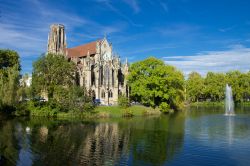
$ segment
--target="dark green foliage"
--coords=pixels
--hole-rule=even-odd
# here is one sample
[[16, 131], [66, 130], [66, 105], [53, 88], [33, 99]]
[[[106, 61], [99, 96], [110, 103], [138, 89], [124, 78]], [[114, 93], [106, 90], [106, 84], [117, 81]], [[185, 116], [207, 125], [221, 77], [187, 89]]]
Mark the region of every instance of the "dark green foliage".
[[18, 53], [16, 51], [10, 50], [0, 49], [0, 70], [5, 70], [3, 69], [11, 68], [15, 66], [17, 66], [18, 71], [22, 70], [21, 69], [19, 57]]
[[[161, 60], [152, 57], [145, 60], [137, 62], [131, 65], [130, 69], [130, 73], [128, 78], [129, 84], [131, 88], [131, 99], [135, 101], [139, 102], [147, 106], [158, 107], [162, 105], [160, 108], [164, 109], [166, 108], [166, 104], [169, 105], [169, 108], [177, 109], [181, 109], [184, 99], [184, 78], [183, 74], [174, 67], [166, 64]], [[162, 103], [167, 103], [163, 104]], [[161, 110], [164, 111], [166, 110]]]
[[19, 86], [19, 73], [20, 67], [19, 56], [16, 51], [6, 50], [0, 50], [0, 110], [1, 110], [5, 112], [9, 112], [15, 110], [15, 107], [18, 101], [17, 93]]

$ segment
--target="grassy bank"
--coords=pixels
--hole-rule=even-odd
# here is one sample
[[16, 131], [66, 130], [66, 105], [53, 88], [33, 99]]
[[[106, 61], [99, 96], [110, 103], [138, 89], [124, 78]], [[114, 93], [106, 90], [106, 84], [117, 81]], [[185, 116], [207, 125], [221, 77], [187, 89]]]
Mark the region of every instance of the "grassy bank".
[[[207, 107], [212, 106], [224, 106], [225, 102], [224, 101], [218, 102], [213, 102], [209, 101], [211, 102], [205, 101], [204, 102], [200, 102], [190, 103], [189, 106], [209, 106]], [[243, 106], [250, 106], [250, 102], [239, 102], [237, 103], [234, 104], [240, 106], [242, 105]]]
[[203, 101], [205, 102], [200, 102], [190, 103], [189, 106], [224, 106], [224, 102], [213, 102]]
[[133, 106], [126, 108], [122, 108], [118, 106], [100, 106], [96, 107], [94, 111], [90, 112], [74, 113], [70, 112], [66, 113], [58, 113], [57, 116], [59, 118], [105, 118], [124, 117], [141, 116], [154, 115], [158, 115], [162, 113], [157, 109], [154, 109], [152, 108], [139, 105], [135, 105], [137, 106]]

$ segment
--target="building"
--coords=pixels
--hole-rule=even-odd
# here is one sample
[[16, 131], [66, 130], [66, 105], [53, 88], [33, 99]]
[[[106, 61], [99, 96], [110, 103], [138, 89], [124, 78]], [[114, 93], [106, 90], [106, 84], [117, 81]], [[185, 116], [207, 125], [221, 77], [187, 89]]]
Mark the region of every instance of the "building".
[[113, 104], [117, 104], [119, 95], [123, 95], [129, 98], [129, 89], [127, 83], [126, 77], [128, 73], [129, 66], [127, 60], [125, 64], [122, 64], [120, 58], [114, 55], [112, 45], [105, 37], [102, 39], [71, 48], [67, 48], [66, 42], [65, 27], [60, 24], [53, 24], [50, 28], [50, 33], [48, 39], [48, 53], [60, 54], [64, 56], [74, 62], [77, 66], [76, 76], [78, 85], [83, 86], [91, 93], [94, 99], [99, 99], [102, 104], [108, 105]]
[[19, 81], [19, 85], [23, 87], [30, 87], [32, 82], [32, 76], [31, 75], [25, 74], [26, 75], [22, 75]]

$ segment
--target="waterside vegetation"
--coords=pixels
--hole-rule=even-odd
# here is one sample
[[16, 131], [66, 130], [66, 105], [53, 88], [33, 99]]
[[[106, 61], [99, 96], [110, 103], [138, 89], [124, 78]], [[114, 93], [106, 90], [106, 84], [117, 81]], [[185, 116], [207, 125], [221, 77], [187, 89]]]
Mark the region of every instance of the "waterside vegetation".
[[202, 77], [199, 73], [195, 72], [190, 73], [188, 78], [186, 82], [187, 96], [187, 100], [193, 105], [222, 105], [224, 104], [225, 94], [225, 85], [228, 84], [232, 87], [233, 94], [233, 98], [236, 104], [248, 104], [250, 99], [250, 72], [244, 73], [243, 73], [239, 71], [229, 71], [231, 72], [223, 73], [218, 73], [208, 72], [206, 76]]
[[[224, 90], [227, 83], [231, 85], [233, 90], [233, 97], [236, 103], [240, 104], [244, 103], [248, 104], [250, 97], [250, 72], [246, 73], [242, 73], [238, 71], [231, 71], [227, 73], [218, 73], [208, 72], [206, 77], [202, 77], [198, 72], [192, 72], [185, 81], [183, 73], [174, 67], [166, 64], [161, 60], [151, 57], [144, 60], [133, 63], [130, 67], [130, 72], [127, 78], [130, 88], [130, 98], [119, 96], [118, 106], [96, 106], [93, 100], [92, 93], [84, 88], [77, 85], [77, 81], [75, 76], [76, 67], [73, 62], [69, 62], [65, 57], [51, 54], [43, 55], [33, 64], [32, 83], [30, 87], [23, 82], [20, 82], [20, 73], [21, 69], [18, 52], [8, 50], [0, 50], [0, 111], [10, 113], [17, 116], [37, 116], [67, 118], [94, 118], [117, 117], [127, 117], [149, 115], [154, 115], [162, 113], [171, 113], [177, 110], [182, 110], [185, 105], [193, 105], [197, 106], [202, 105], [214, 105], [219, 106], [224, 104]], [[41, 96], [46, 96], [48, 101], [41, 100]], [[27, 74], [21, 78], [27, 79]], [[138, 104], [132, 106], [131, 103]]]

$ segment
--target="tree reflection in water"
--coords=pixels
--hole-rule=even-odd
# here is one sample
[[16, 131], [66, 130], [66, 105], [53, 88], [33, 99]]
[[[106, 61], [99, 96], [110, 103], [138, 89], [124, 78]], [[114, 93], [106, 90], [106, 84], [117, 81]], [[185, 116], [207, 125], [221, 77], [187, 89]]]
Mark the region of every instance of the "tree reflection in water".
[[[27, 160], [27, 154], [33, 165], [116, 165], [131, 164], [135, 165], [140, 164], [161, 165], [172, 159], [177, 152], [181, 150], [183, 144], [185, 119], [182, 114], [175, 114], [177, 115], [154, 117], [144, 117], [128, 119], [111, 119], [99, 121], [83, 122], [77, 122], [61, 121], [45, 119], [38, 119], [34, 118], [29, 120], [25, 119], [19, 119], [5, 120], [1, 121], [0, 128], [1, 155], [4, 160], [4, 165], [15, 165], [19, 163], [25, 164], [25, 161], [19, 160]], [[25, 148], [25, 153], [26, 157], [19, 156]], [[29, 132], [25, 129], [28, 127], [30, 128]]]

